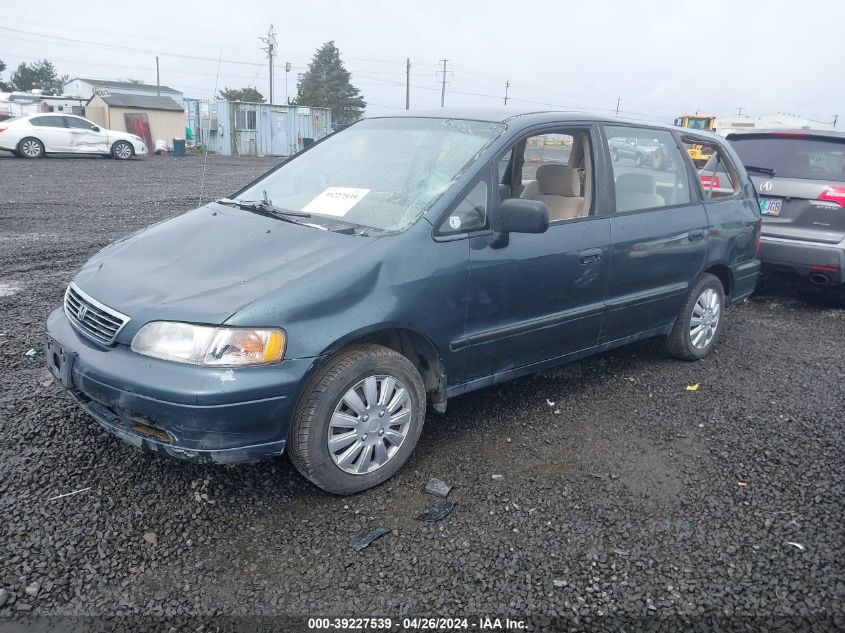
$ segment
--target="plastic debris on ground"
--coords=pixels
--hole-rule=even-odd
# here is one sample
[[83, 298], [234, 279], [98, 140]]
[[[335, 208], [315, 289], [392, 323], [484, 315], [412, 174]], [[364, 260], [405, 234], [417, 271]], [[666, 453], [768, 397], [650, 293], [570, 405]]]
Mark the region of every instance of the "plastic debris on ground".
[[448, 500], [436, 506], [420, 511], [417, 516], [417, 519], [422, 521], [433, 522], [439, 521], [446, 517], [458, 504], [454, 501]]
[[34, 357], [36, 354], [37, 353], [35, 349], [34, 348], [30, 348], [25, 354], [25, 356], [30, 357]]
[[748, 483], [744, 481], [738, 481], [738, 486], [743, 488], [748, 487]]
[[71, 492], [56, 495], [48, 498], [47, 501], [51, 501], [66, 497], [72, 496], [83, 493], [91, 489], [91, 486]]
[[378, 527], [366, 533], [361, 534], [355, 537], [351, 540], [350, 544], [355, 551], [360, 551], [369, 546], [374, 541], [391, 532], [391, 529], [382, 527]]
[[694, 384], [686, 386], [686, 390], [689, 391], [698, 391], [700, 386], [698, 382]]
[[798, 550], [803, 551], [807, 548], [801, 544], [796, 542], [788, 542], [785, 544], [793, 546], [798, 549]]
[[452, 487], [447, 484], [443, 481], [433, 477], [425, 486], [424, 491], [432, 495], [445, 499], [448, 495]]

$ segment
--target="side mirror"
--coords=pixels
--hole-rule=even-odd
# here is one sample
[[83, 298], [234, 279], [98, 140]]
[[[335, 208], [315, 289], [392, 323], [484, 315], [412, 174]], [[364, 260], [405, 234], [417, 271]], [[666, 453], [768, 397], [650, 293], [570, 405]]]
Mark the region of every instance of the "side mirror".
[[495, 232], [491, 244], [495, 248], [505, 247], [509, 242], [508, 233], [544, 233], [549, 227], [549, 215], [547, 206], [542, 202], [528, 199], [510, 198], [501, 202], [492, 217], [491, 228]]
[[96, 126], [93, 126], [92, 129], [94, 132], [98, 132], [100, 131], [100, 127]]

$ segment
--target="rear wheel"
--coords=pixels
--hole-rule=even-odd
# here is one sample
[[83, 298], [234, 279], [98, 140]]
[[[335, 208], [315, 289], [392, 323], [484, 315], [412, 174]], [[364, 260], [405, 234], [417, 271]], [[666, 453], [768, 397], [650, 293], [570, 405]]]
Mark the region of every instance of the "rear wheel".
[[360, 345], [342, 351], [329, 360], [306, 385], [300, 398], [289, 433], [289, 455], [294, 465], [307, 479], [328, 492], [344, 495], [356, 493], [378, 485], [395, 474], [408, 458], [416, 445], [424, 422], [426, 401], [424, 385], [419, 373], [409, 360], [393, 350], [377, 345]]
[[33, 137], [28, 137], [21, 140], [18, 145], [18, 151], [21, 156], [28, 159], [34, 159], [43, 157], [45, 154], [44, 146], [41, 141]]
[[689, 292], [686, 300], [679, 311], [674, 327], [668, 338], [668, 349], [674, 357], [684, 360], [698, 360], [711, 353], [721, 333], [725, 300], [723, 285], [717, 277], [704, 272]]
[[112, 147], [112, 156], [118, 160], [129, 160], [134, 154], [134, 150], [131, 144], [125, 141], [117, 141]]

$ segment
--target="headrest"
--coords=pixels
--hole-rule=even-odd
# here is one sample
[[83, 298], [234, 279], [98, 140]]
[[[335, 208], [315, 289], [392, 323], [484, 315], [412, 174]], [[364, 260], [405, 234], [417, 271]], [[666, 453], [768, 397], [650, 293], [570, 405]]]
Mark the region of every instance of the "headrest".
[[577, 170], [564, 165], [556, 164], [545, 164], [538, 167], [536, 174], [539, 192], [544, 195], [554, 195], [572, 197], [576, 197], [580, 196], [580, 179]]
[[645, 193], [651, 194], [656, 192], [656, 181], [650, 174], [642, 173], [625, 173], [619, 175], [616, 179], [616, 188], [624, 190], [628, 192]]

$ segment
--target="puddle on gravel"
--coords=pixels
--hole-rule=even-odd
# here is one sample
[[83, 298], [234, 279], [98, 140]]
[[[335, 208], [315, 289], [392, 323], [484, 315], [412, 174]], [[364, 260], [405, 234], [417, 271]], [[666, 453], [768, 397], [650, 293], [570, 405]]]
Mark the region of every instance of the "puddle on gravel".
[[4, 281], [0, 280], [0, 297], [6, 297], [14, 295], [21, 291], [25, 285], [23, 283], [14, 281]]

